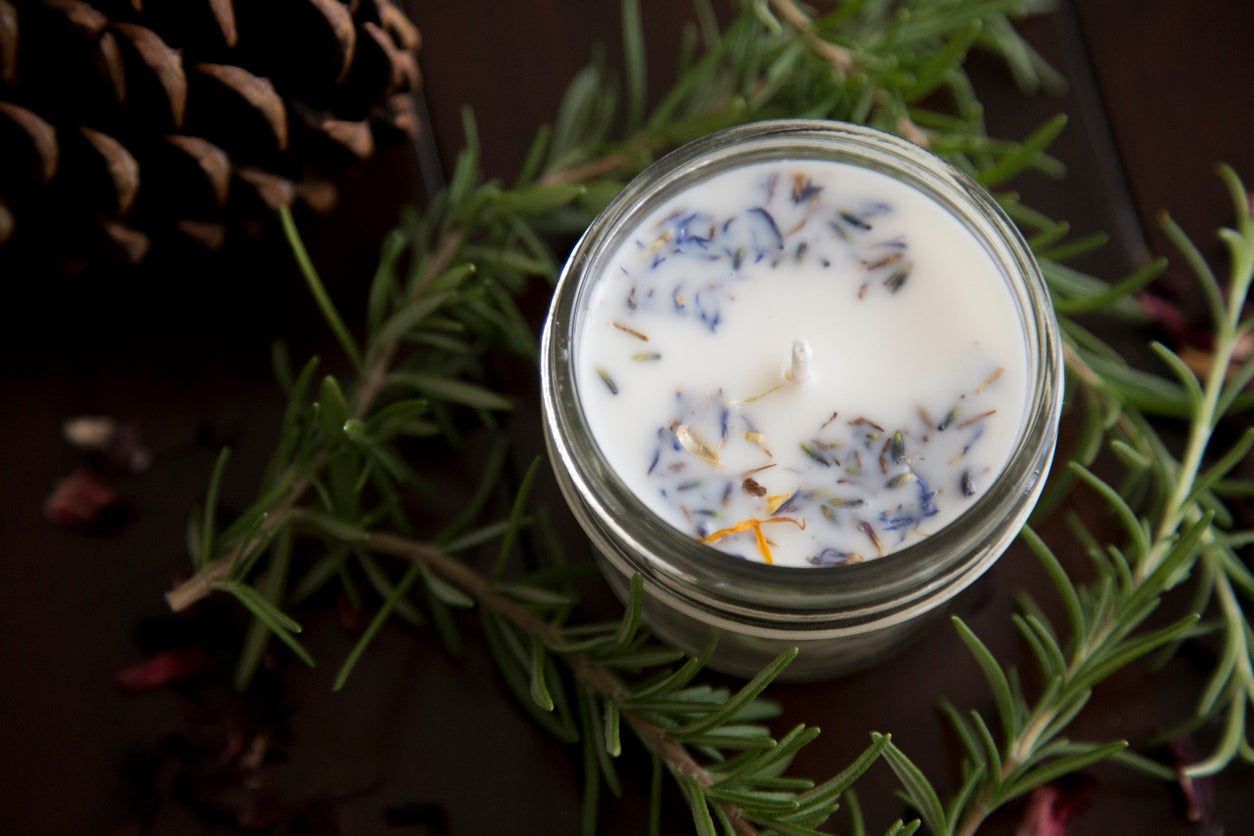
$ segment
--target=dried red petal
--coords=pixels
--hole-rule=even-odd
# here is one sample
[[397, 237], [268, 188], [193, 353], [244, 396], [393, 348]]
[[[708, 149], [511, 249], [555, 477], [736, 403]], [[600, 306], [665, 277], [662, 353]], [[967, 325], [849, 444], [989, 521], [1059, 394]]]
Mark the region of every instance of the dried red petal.
[[103, 522], [109, 513], [123, 510], [126, 505], [121, 494], [86, 468], [79, 468], [59, 482], [45, 501], [42, 508], [45, 518], [57, 525], [72, 528], [90, 528]]
[[1146, 315], [1168, 333], [1179, 340], [1189, 331], [1190, 325], [1188, 318], [1181, 308], [1159, 294], [1144, 292], [1137, 297], [1140, 306]]
[[1096, 785], [1095, 780], [1081, 774], [1072, 774], [1038, 788], [1031, 793], [1024, 815], [1016, 831], [1016, 836], [1066, 836], [1072, 824], [1089, 804]]
[[123, 669], [115, 675], [115, 682], [123, 690], [132, 694], [138, 694], [150, 692], [191, 677], [211, 666], [212, 662], [202, 649], [197, 648], [162, 651], [141, 662]]
[[1200, 755], [1189, 735], [1182, 735], [1170, 741], [1169, 748], [1172, 754], [1177, 775], [1177, 782], [1185, 803], [1185, 816], [1188, 821], [1194, 823], [1206, 823], [1212, 820], [1214, 809], [1214, 782], [1212, 777], [1193, 777], [1186, 774], [1185, 768], [1201, 759]]

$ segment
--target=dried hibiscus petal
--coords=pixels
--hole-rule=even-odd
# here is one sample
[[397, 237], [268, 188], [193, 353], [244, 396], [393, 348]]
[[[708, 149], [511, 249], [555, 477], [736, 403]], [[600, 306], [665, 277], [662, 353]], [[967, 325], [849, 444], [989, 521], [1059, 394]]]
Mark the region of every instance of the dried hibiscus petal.
[[71, 528], [91, 528], [110, 527], [110, 523], [121, 523], [126, 517], [126, 504], [121, 494], [88, 469], [80, 467], [58, 483], [42, 505], [43, 515], [53, 524]]
[[147, 693], [193, 676], [208, 668], [212, 663], [206, 653], [200, 648], [166, 650], [155, 654], [142, 662], [124, 668], [115, 675], [115, 682], [123, 690], [133, 694]]
[[1214, 805], [1214, 780], [1209, 777], [1192, 777], [1186, 771], [1186, 766], [1197, 762], [1200, 758], [1198, 751], [1191, 738], [1186, 734], [1171, 740], [1169, 746], [1177, 774], [1178, 785], [1185, 803], [1185, 816], [1188, 821], [1194, 823], [1205, 823], [1211, 821]]
[[1066, 836], [1075, 820], [1087, 806], [1094, 792], [1096, 780], [1080, 774], [1071, 774], [1036, 789], [1031, 793], [1023, 818], [1015, 832], [1017, 836]]

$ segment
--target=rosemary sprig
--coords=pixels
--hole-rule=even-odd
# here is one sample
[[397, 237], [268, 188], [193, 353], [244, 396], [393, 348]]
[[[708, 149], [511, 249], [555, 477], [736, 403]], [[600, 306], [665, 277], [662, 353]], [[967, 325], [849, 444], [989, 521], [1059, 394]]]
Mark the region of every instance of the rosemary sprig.
[[[1234, 172], [1224, 167], [1220, 172], [1234, 194], [1238, 216], [1237, 229], [1220, 233], [1229, 248], [1232, 266], [1225, 297], [1208, 269], [1198, 271], [1199, 283], [1212, 302], [1215, 336], [1212, 367], [1202, 382], [1165, 345], [1154, 348], [1180, 380], [1190, 417], [1184, 454], [1178, 463], [1135, 407], [1125, 402], [1123, 387], [1094, 372], [1085, 359], [1100, 350], [1095, 343], [1071, 347], [1067, 357], [1085, 397], [1095, 399], [1111, 425], [1107, 441], [1133, 477], [1150, 480], [1150, 494], [1163, 497], [1139, 514], [1123, 497], [1129, 492], [1112, 486], [1079, 462], [1071, 461], [1070, 472], [1107, 505], [1124, 530], [1126, 545], [1100, 547], [1075, 516], [1070, 521], [1088, 548], [1097, 571], [1096, 581], [1076, 586], [1046, 544], [1028, 528], [1023, 536], [1054, 582], [1067, 614], [1069, 635], [1065, 643], [1038, 607], [1030, 606], [1014, 623], [1031, 649], [1046, 686], [1030, 706], [1013, 675], [996, 662], [975, 635], [956, 619], [961, 637], [976, 656], [994, 694], [1001, 733], [1001, 745], [992, 744], [987, 722], [974, 711], [965, 719], [953, 710], [946, 711], [968, 753], [963, 765], [964, 785], [937, 820], [924, 819], [938, 833], [972, 834], [993, 810], [1058, 776], [1120, 753], [1127, 743], [1072, 743], [1063, 736], [1070, 721], [1084, 708], [1095, 685], [1131, 662], [1191, 634], [1198, 619], [1197, 611], [1149, 632], [1138, 630], [1157, 608], [1164, 593], [1189, 577], [1197, 561], [1208, 561], [1210, 584], [1220, 600], [1227, 646], [1199, 708], [1205, 715], [1221, 697], [1228, 701], [1228, 717], [1218, 752], [1187, 770], [1190, 775], [1211, 774], [1248, 746], [1242, 737], [1245, 708], [1254, 695], [1247, 624], [1224, 566], [1243, 577], [1249, 576], [1216, 521], [1218, 507], [1209, 490], [1246, 456], [1254, 440], [1254, 431], [1248, 431], [1208, 469], [1203, 469], [1218, 421], [1236, 400], [1244, 381], [1228, 381], [1238, 340], [1254, 327], [1254, 318], [1241, 320], [1254, 274], [1254, 227], [1248, 216], [1248, 198]], [[1163, 222], [1177, 240], [1191, 248], [1165, 216]], [[922, 813], [924, 795], [910, 794]]]
[[[523, 675], [522, 665], [528, 665], [530, 709], [548, 712], [569, 704], [561, 678], [553, 675], [551, 661], [556, 658], [573, 676], [582, 700], [594, 700], [587, 712], [603, 719], [598, 723], [585, 716], [583, 735], [594, 737], [593, 750], [605, 781], [614, 789], [618, 784], [609, 760], [620, 753], [620, 724], [624, 721], [681, 785], [687, 786], [696, 819], [711, 815], [739, 834], [755, 834], [762, 825], [785, 832], [827, 820], [841, 794], [872, 764], [890, 741], [881, 735], [844, 771], [818, 788], [809, 780], [783, 778], [777, 773], [797, 749], [817, 737], [818, 730], [799, 725], [778, 742], [757, 721], [774, 714], [774, 706], [756, 698], [797, 653], [782, 654], [734, 695], [706, 686], [690, 687], [705, 658], [692, 659], [676, 670], [667, 666], [682, 655], [645, 641], [639, 623], [644, 584], [635, 578], [623, 622], [581, 626], [576, 637], [555, 621], [540, 617], [536, 609], [564, 608], [567, 599], [539, 586], [495, 583], [437, 547], [388, 533], [371, 533], [361, 543], [373, 553], [403, 558], [469, 594], [483, 609], [501, 643], [514, 650], [514, 659], [505, 661]], [[573, 739], [568, 716], [562, 716], [555, 726], [560, 736]], [[703, 766], [687, 747], [697, 747], [716, 761]], [[738, 758], [728, 758], [726, 750], [743, 752]], [[520, 649], [528, 644], [531, 649], [525, 661]], [[635, 682], [629, 683], [625, 676], [636, 671]]]
[[[627, 91], [626, 138], [612, 141], [617, 87], [598, 61], [575, 77], [552, 128], [541, 130], [513, 186], [481, 179], [473, 120], [466, 116], [466, 144], [445, 194], [386, 240], [370, 297], [361, 348], [327, 296], [289, 218], [284, 223], [310, 290], [356, 371], [352, 384], [327, 375], [313, 393], [317, 360], [293, 376], [280, 444], [255, 504], [219, 533], [211, 504], [191, 525], [195, 575], [168, 596], [177, 610], [218, 589], [232, 593], [256, 616], [236, 679], [245, 685], [271, 632], [304, 658], [297, 623], [282, 611], [333, 581], [353, 595], [366, 583], [384, 603], [336, 679], [341, 687], [387, 617], [419, 623], [428, 615], [445, 644], [456, 645], [458, 626], [449, 609], [476, 603], [503, 679], [539, 724], [564, 740], [582, 739], [586, 758], [585, 831], [595, 830], [599, 787], [617, 788], [613, 766], [624, 720], [654, 756], [654, 822], [663, 765], [692, 809], [697, 832], [813, 831], [833, 812], [839, 794], [881, 751], [922, 818], [889, 831], [972, 832], [989, 812], [1040, 783], [1118, 753], [1124, 744], [1071, 744], [1062, 735], [1096, 683], [1141, 655], [1194, 634], [1191, 618], [1147, 635], [1135, 632], [1167, 590], [1201, 560], [1198, 610], [1217, 600], [1228, 643], [1198, 713], [1226, 712], [1227, 726], [1216, 755], [1193, 768], [1200, 775], [1251, 754], [1242, 727], [1251, 686], [1250, 629], [1238, 597], [1254, 592], [1254, 580], [1236, 555], [1251, 533], [1234, 531], [1220, 495], [1251, 488], [1224, 476], [1248, 442], [1201, 470], [1217, 420], [1254, 402], [1244, 390], [1254, 371], [1248, 362], [1225, 384], [1235, 345], [1252, 327], [1240, 319], [1252, 259], [1247, 208], [1230, 240], [1235, 262], [1227, 301], [1193, 249], [1184, 249], [1218, 315], [1216, 356], [1204, 383], [1167, 351], [1177, 382], [1132, 368], [1070, 317], [1095, 312], [1135, 319], [1140, 312], [1132, 296], [1162, 268], [1157, 262], [1111, 285], [1064, 264], [1099, 243], [1097, 237], [1066, 242], [1067, 225], [1034, 213], [1009, 192], [997, 197], [1031, 236], [1065, 327], [1068, 365], [1085, 421], [1075, 464], [1053, 481], [1043, 512], [1081, 481], [1112, 506], [1127, 528], [1127, 547], [1105, 550], [1076, 522], [1096, 566], [1096, 581], [1078, 586], [1035, 534], [1024, 533], [1062, 594], [1071, 630], [1066, 643], [1032, 604], [1015, 622], [1050, 683], [1030, 706], [1017, 681], [962, 624], [958, 629], [989, 680], [1000, 716], [1000, 745], [978, 713], [955, 721], [968, 752], [961, 789], [946, 803], [905, 754], [882, 736], [847, 770], [823, 785], [780, 775], [794, 753], [818, 732], [803, 726], [777, 740], [758, 722], [772, 711], [756, 694], [780, 670], [781, 658], [738, 695], [693, 682], [702, 664], [652, 644], [639, 626], [638, 590], [620, 624], [569, 624], [575, 569], [550, 547], [551, 566], [507, 582], [503, 576], [520, 531], [530, 523], [525, 478], [507, 519], [477, 524], [503, 466], [503, 451], [491, 456], [483, 484], [461, 514], [423, 542], [412, 539], [400, 494], [422, 481], [396, 448], [404, 437], [442, 435], [453, 445], [461, 435], [455, 410], [474, 409], [488, 426], [509, 402], [483, 384], [485, 354], [500, 349], [534, 357], [534, 339], [512, 299], [532, 276], [554, 278], [559, 260], [544, 236], [578, 232], [628, 176], [665, 148], [738, 121], [786, 115], [845, 119], [895, 131], [931, 148], [993, 188], [1029, 167], [1056, 175], [1062, 167], [1045, 150], [1064, 122], [1052, 119], [1022, 143], [991, 139], [961, 62], [977, 46], [1001, 54], [1024, 88], [1050, 87], [1058, 78], [1013, 31], [1011, 16], [1040, 10], [1031, 0], [849, 2], [816, 18], [792, 0], [747, 0], [745, 12], [720, 31], [707, 5], [698, 2], [699, 28], [688, 29], [677, 84], [646, 116], [639, 8], [630, 0], [624, 4]], [[1190, 441], [1178, 462], [1149, 423], [1157, 415], [1190, 419]], [[1087, 469], [1105, 448], [1126, 464], [1129, 478], [1116, 490]], [[497, 571], [483, 576], [451, 555], [498, 541]], [[297, 533], [324, 541], [327, 554], [308, 566], [291, 560], [291, 541]], [[1146, 523], [1123, 495], [1147, 503]], [[923, 100], [953, 102], [946, 112], [922, 106]]]

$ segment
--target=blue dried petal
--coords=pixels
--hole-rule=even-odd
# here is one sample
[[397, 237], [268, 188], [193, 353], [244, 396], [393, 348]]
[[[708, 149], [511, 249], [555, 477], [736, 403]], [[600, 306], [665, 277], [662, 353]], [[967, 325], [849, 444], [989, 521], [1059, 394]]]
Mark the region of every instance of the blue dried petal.
[[920, 519], [914, 515], [907, 513], [901, 513], [890, 517], [887, 512], [881, 512], [877, 520], [881, 523], [882, 529], [886, 531], [900, 531], [914, 527]]
[[706, 325], [711, 332], [716, 332], [721, 320], [721, 313], [716, 300], [710, 301], [710, 295], [698, 291], [693, 299], [700, 321]]
[[936, 491], [932, 490], [924, 478], [916, 474], [918, 482], [919, 503], [920, 511], [923, 517], [928, 517], [936, 515], [939, 511], [934, 501]]
[[841, 551], [834, 548], [829, 547], [823, 549], [818, 553], [807, 558], [808, 562], [815, 566], [825, 567], [829, 567], [842, 565], [848, 561], [850, 557], [850, 553]]
[[802, 503], [810, 498], [810, 493], [806, 491], [797, 490], [782, 504], [775, 510], [775, 514], [790, 513], [797, 511]]
[[869, 231], [872, 229], [872, 225], [867, 223], [865, 219], [847, 211], [842, 211], [838, 213], [841, 220], [847, 225], [862, 232]]
[[872, 217], [887, 214], [892, 211], [892, 206], [882, 201], [871, 200], [862, 203], [862, 217]]
[[823, 187], [814, 185], [813, 181], [808, 177], [803, 180], [795, 180], [791, 195], [792, 202], [797, 205], [807, 202], [823, 191]]
[[984, 429], [983, 425], [979, 425], [976, 429], [971, 437], [963, 447], [961, 455], [965, 456], [984, 433]]
[[[764, 228], [769, 234], [771, 244], [774, 249], [782, 250], [784, 246], [784, 236], [773, 216], [763, 207], [755, 207], [748, 210], [749, 214], [760, 218], [765, 224], [758, 224], [759, 228]], [[756, 249], [760, 249], [758, 235], [754, 235], [753, 240]]]

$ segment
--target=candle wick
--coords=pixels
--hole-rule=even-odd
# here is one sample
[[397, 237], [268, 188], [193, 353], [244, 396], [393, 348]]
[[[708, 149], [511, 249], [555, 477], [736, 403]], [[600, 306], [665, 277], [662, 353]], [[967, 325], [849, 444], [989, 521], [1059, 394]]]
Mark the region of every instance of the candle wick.
[[792, 344], [789, 368], [785, 376], [788, 381], [798, 384], [807, 383], [811, 376], [811, 362], [812, 354], [810, 346], [805, 340], [797, 339]]

